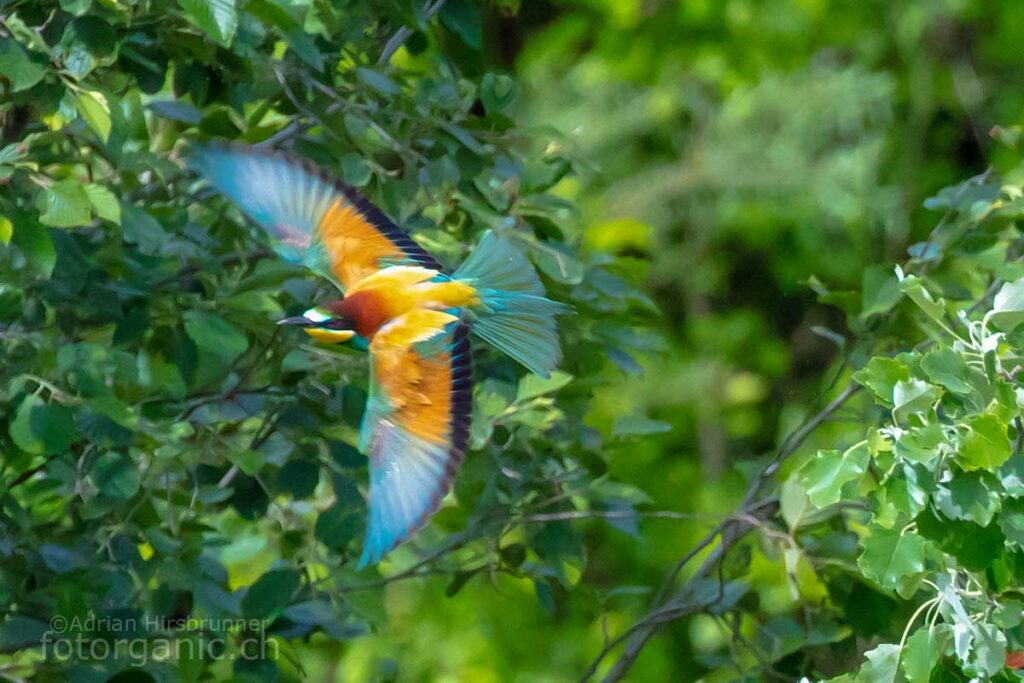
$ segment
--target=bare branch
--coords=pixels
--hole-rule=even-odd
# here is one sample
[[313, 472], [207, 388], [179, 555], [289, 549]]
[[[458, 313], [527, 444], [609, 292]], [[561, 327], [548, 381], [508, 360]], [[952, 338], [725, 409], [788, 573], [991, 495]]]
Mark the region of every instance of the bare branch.
[[[751, 483], [737, 512], [712, 529], [699, 543], [680, 559], [668, 574], [647, 615], [603, 647], [581, 678], [582, 682], [592, 678], [601, 662], [611, 651], [624, 642], [626, 647], [604, 679], [605, 683], [619, 681], [626, 675], [645, 645], [657, 631], [660, 625], [707, 608], [708, 604], [693, 604], [690, 600], [690, 590], [695, 582], [708, 576], [737, 542], [774, 512], [776, 501], [773, 497], [761, 498], [762, 491], [786, 459], [793, 455], [813, 432], [824, 423], [862, 388], [852, 382], [828, 404], [789, 435], [782, 443], [771, 460]], [[717, 537], [720, 541], [687, 583], [676, 592], [671, 592], [679, 575], [695, 557], [714, 543]], [[719, 585], [720, 594], [716, 602], [723, 597], [724, 585]]]

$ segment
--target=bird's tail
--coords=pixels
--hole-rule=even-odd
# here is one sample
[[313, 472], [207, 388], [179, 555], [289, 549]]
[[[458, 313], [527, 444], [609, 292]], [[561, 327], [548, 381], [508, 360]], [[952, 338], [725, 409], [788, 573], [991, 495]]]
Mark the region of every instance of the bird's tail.
[[571, 311], [570, 306], [545, 298], [543, 286], [536, 272], [524, 253], [509, 241], [488, 231], [464, 263], [453, 273], [452, 277], [473, 284], [480, 296], [480, 304], [469, 310], [470, 329], [474, 334], [520, 363], [532, 372], [545, 377], [558, 365], [561, 355], [555, 316]]

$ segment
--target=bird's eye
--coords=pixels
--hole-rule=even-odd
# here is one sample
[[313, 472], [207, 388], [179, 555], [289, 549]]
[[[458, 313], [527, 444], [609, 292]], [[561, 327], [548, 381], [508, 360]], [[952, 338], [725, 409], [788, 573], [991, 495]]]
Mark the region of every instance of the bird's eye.
[[351, 324], [346, 318], [334, 318], [323, 324], [323, 327], [333, 330], [346, 330], [351, 329]]

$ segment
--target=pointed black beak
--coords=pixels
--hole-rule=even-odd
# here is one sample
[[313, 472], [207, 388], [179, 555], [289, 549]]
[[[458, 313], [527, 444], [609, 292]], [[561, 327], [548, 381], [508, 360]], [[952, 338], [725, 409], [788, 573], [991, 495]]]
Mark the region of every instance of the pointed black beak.
[[303, 327], [312, 327], [314, 322], [303, 316], [298, 316], [281, 319], [277, 321], [277, 325], [287, 325]]

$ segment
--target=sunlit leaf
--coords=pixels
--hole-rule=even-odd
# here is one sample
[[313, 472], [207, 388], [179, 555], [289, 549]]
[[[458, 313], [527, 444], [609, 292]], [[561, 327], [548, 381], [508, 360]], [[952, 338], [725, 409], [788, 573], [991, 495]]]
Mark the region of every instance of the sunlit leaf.
[[218, 42], [224, 45], [230, 45], [235, 34], [238, 24], [238, 19], [235, 0], [178, 0], [188, 20], [201, 29]]
[[77, 94], [76, 101], [78, 110], [102, 141], [106, 142], [110, 135], [112, 124], [109, 104], [105, 95], [97, 91], [80, 90]]
[[810, 501], [819, 508], [837, 503], [842, 497], [842, 489], [845, 484], [859, 479], [864, 473], [870, 458], [867, 444], [861, 444], [843, 452], [831, 450], [820, 451], [799, 470], [799, 479]]
[[73, 180], [63, 180], [55, 183], [40, 193], [38, 204], [41, 211], [39, 219], [45, 225], [62, 228], [83, 226], [88, 224], [92, 218], [91, 202], [83, 184]]

